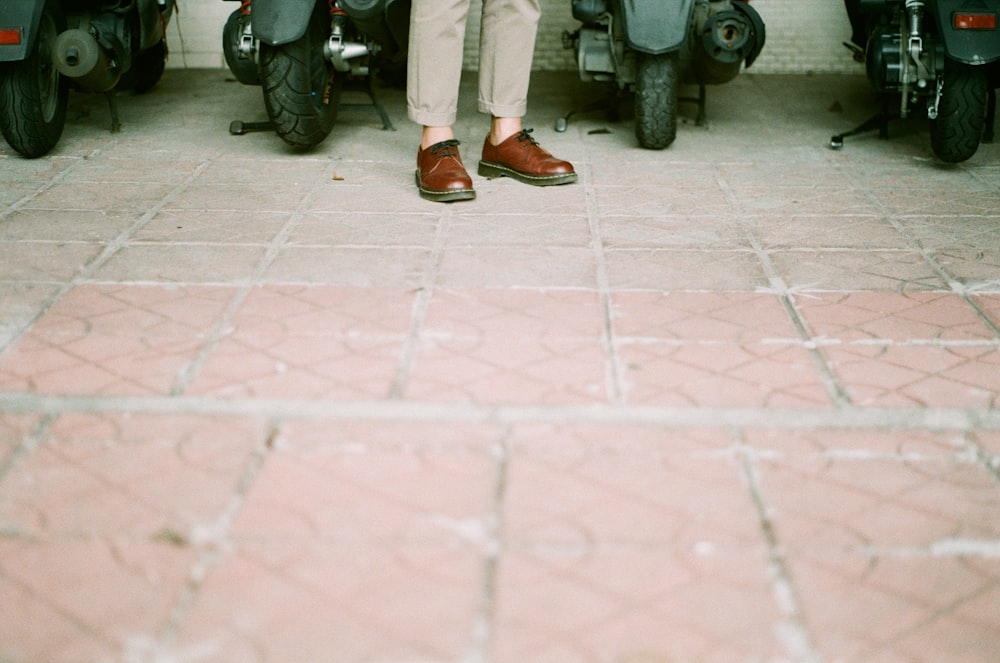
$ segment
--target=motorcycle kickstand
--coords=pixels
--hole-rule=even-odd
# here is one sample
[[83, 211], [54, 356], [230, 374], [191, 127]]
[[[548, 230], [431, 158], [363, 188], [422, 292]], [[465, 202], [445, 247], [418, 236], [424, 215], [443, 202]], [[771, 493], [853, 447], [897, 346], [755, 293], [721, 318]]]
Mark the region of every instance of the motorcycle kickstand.
[[996, 89], [990, 89], [988, 92], [987, 104], [986, 123], [982, 141], [983, 143], [990, 144], [994, 143], [995, 131], [996, 109]]
[[270, 121], [252, 122], [246, 122], [239, 120], [233, 120], [229, 126], [229, 133], [232, 135], [244, 135], [251, 132], [268, 131], [273, 130], [273, 125]]
[[695, 125], [699, 127], [704, 126], [707, 118], [706, 105], [707, 107], [707, 100], [706, 85], [702, 83], [699, 87], [698, 97], [679, 97], [678, 101], [692, 102], [697, 104], [697, 112]]
[[111, 133], [117, 133], [121, 130], [121, 125], [114, 91], [112, 90], [104, 93], [108, 102], [111, 119]]
[[832, 136], [830, 140], [830, 147], [833, 149], [839, 149], [843, 147], [845, 138], [876, 130], [876, 128], [879, 132], [879, 138], [884, 139], [888, 138], [888, 126], [890, 117], [888, 110], [888, 103], [884, 101], [882, 110], [851, 130], [843, 133]]

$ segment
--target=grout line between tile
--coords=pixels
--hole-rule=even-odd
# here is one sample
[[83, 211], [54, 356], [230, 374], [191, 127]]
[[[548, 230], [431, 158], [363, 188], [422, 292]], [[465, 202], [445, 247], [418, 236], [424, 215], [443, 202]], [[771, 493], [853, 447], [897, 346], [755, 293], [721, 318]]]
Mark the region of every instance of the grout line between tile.
[[157, 637], [147, 645], [153, 650], [143, 660], [156, 661], [167, 660], [171, 648], [176, 642], [180, 632], [208, 574], [221, 563], [223, 558], [230, 550], [227, 540], [232, 525], [244, 504], [256, 477], [260, 472], [281, 433], [281, 422], [276, 420], [270, 422], [267, 432], [261, 445], [252, 451], [247, 459], [232, 496], [214, 522], [210, 525], [187, 534], [201, 551], [189, 570], [187, 580]]
[[738, 451], [739, 467], [750, 494], [751, 501], [757, 514], [758, 524], [768, 550], [768, 565], [772, 589], [779, 610], [784, 619], [775, 626], [775, 635], [796, 663], [820, 663], [821, 659], [816, 650], [806, 626], [798, 590], [790, 573], [781, 544], [771, 520], [771, 509], [766, 500], [754, 462], [754, 452], [744, 444], [743, 440], [738, 440]]
[[206, 341], [196, 356], [178, 370], [170, 391], [170, 395], [180, 395], [188, 388], [228, 330], [236, 313], [278, 255], [297, 225], [305, 215], [310, 204], [320, 187], [320, 180], [311, 187], [307, 194], [301, 197], [297, 206], [286, 222], [268, 245], [268, 249], [257, 264], [249, 278], [241, 284], [226, 308], [220, 321], [208, 336]]
[[627, 385], [624, 378], [625, 373], [623, 368], [614, 327], [611, 299], [604, 245], [601, 233], [596, 193], [588, 170], [584, 187], [588, 220], [595, 257], [596, 271], [596, 279], [600, 301], [602, 321], [602, 342], [605, 352], [604, 370], [605, 374], [605, 386], [609, 402], [619, 404], [625, 402], [627, 391]]
[[0, 344], [0, 355], [20, 336], [29, 329], [39, 318], [76, 285], [88, 281], [89, 275], [93, 274], [127, 243], [129, 239], [152, 219], [175, 198], [192, 184], [195, 179], [220, 155], [217, 154], [204, 160], [179, 184], [164, 195], [157, 203], [153, 205], [130, 226], [105, 245], [104, 249], [93, 259], [82, 267], [72, 279], [60, 284], [59, 288], [43, 302], [33, 317], [7, 336], [7, 340]]
[[387, 397], [393, 400], [398, 400], [404, 397], [416, 358], [420, 343], [421, 336], [431, 299], [433, 295], [441, 263], [445, 243], [444, 238], [453, 215], [451, 205], [445, 205], [443, 211], [438, 217], [433, 246], [422, 276], [422, 281], [411, 308], [410, 326], [402, 347], [397, 371]]
[[852, 402], [847, 391], [837, 378], [836, 374], [817, 345], [813, 341], [812, 336], [804, 319], [796, 307], [791, 290], [781, 276], [749, 224], [745, 222], [746, 215], [727, 181], [720, 175], [716, 175], [717, 183], [734, 209], [736, 221], [740, 226], [760, 264], [770, 285], [770, 289], [779, 296], [783, 308], [805, 344], [822, 383], [833, 403], [839, 407], [851, 406]]
[[358, 421], [393, 421], [494, 423], [548, 423], [570, 425], [656, 426], [684, 428], [731, 428], [823, 430], [883, 430], [1000, 431], [1000, 408], [875, 408], [851, 406], [836, 408], [718, 408], [594, 405], [517, 405], [375, 400], [337, 401], [317, 399], [269, 399], [247, 398], [215, 399], [201, 397], [48, 395], [24, 392], [2, 392], [0, 396], [0, 413], [40, 413], [45, 414], [86, 413], [238, 416], [242, 417]]

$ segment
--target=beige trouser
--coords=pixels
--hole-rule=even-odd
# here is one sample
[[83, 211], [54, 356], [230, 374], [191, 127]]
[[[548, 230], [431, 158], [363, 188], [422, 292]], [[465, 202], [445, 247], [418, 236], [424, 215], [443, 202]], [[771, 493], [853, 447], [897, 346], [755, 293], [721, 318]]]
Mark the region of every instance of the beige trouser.
[[[456, 121], [460, 77], [462, 72], [465, 29], [471, 0], [412, 0], [408, 58], [407, 94], [408, 115], [413, 121], [426, 126], [452, 126]], [[539, 0], [484, 0], [480, 38], [479, 92], [478, 111], [498, 117], [521, 117], [525, 115], [527, 94], [540, 9]]]

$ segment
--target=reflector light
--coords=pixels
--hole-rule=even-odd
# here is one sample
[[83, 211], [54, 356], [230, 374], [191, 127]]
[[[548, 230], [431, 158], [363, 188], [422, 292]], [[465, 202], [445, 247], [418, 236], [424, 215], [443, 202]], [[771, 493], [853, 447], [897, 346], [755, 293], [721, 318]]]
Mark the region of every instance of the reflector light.
[[0, 28], [0, 45], [19, 45], [21, 42], [21, 35], [22, 31], [21, 28]]
[[997, 26], [997, 13], [955, 13], [953, 19], [955, 29], [980, 30], [996, 30]]

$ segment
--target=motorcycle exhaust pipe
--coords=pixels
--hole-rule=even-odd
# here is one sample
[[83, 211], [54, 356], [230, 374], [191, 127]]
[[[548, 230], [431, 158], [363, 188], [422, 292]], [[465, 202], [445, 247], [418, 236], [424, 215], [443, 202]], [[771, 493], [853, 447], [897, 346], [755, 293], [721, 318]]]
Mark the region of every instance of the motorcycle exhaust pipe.
[[56, 37], [52, 55], [53, 63], [60, 73], [86, 89], [98, 92], [108, 92], [117, 85], [121, 77], [121, 70], [117, 67], [113, 66], [106, 53], [90, 33], [80, 29], [69, 29]]

